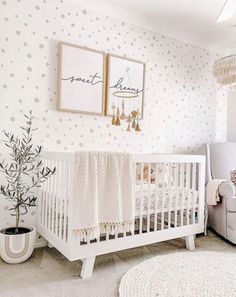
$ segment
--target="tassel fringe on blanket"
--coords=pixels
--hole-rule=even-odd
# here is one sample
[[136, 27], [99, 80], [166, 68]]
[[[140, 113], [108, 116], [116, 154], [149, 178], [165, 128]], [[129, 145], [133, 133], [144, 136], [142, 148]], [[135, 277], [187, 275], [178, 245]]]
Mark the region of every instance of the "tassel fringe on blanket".
[[98, 239], [101, 235], [105, 234], [109, 234], [113, 235], [116, 233], [126, 233], [131, 232], [131, 234], [134, 230], [134, 222], [133, 220], [131, 221], [122, 222], [116, 223], [101, 223], [100, 222], [99, 227], [93, 227], [82, 229], [80, 229], [74, 230], [78, 236], [80, 240], [84, 242], [88, 242], [92, 240]]

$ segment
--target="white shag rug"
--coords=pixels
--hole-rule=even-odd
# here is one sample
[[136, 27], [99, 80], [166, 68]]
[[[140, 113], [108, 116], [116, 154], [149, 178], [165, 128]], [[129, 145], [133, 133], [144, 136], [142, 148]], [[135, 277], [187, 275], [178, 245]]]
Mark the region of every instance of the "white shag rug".
[[129, 270], [123, 277], [120, 284], [119, 291], [120, 297], [236, 297], [236, 254], [217, 252], [180, 252], [172, 254], [158, 256], [145, 261]]

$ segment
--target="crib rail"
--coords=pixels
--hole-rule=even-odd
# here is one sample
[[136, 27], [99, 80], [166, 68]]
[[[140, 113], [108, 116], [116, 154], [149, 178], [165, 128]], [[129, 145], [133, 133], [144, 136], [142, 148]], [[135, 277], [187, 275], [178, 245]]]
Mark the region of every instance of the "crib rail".
[[[139, 215], [138, 219], [139, 225], [139, 234], [161, 230], [196, 224], [203, 220], [203, 209], [199, 201], [203, 201], [203, 195], [201, 185], [203, 184], [202, 180], [203, 170], [201, 157], [197, 156], [174, 155], [137, 155], [133, 158], [136, 165], [136, 196], [138, 192], [139, 199], [136, 199], [136, 203], [139, 209]], [[140, 176], [137, 177], [137, 166], [139, 165]]]
[[[72, 187], [74, 164], [74, 159], [73, 154], [63, 153], [44, 152], [43, 159], [44, 165], [52, 168], [56, 167], [56, 173], [47, 180], [39, 191], [39, 196], [37, 216], [37, 223], [38, 231], [45, 236], [46, 239], [53, 242], [62, 247], [62, 253], [64, 247], [63, 242], [65, 245], [68, 241], [70, 220], [71, 220], [70, 211], [70, 202]], [[69, 252], [65, 250], [65, 255]]]
[[[74, 166], [74, 154], [70, 153], [59, 153], [45, 152], [43, 157], [47, 167], [57, 167], [56, 174], [45, 183], [40, 191], [39, 197], [38, 218], [38, 228], [40, 233], [53, 244], [66, 256], [72, 260], [78, 259], [78, 248], [80, 251], [79, 259], [89, 255], [100, 254], [117, 250], [154, 242], [159, 241], [163, 238], [169, 239], [182, 236], [202, 232], [204, 227], [204, 201], [205, 159], [203, 156], [187, 155], [163, 155], [157, 154], [133, 155], [133, 167], [135, 200], [136, 204], [135, 219], [135, 230], [131, 232], [108, 234], [102, 234], [98, 239], [88, 242], [84, 242], [80, 240], [72, 228], [72, 214], [73, 204], [72, 193]], [[92, 247], [96, 243], [96, 249]]]

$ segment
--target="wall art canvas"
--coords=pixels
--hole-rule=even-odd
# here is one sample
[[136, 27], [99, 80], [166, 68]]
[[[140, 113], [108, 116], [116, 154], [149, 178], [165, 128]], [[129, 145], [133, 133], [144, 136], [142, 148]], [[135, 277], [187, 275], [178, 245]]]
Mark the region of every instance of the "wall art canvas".
[[107, 95], [106, 114], [110, 116], [117, 116], [117, 111], [121, 118], [122, 119], [132, 117], [132, 113], [138, 113], [138, 117], [143, 118], [144, 95], [145, 73], [145, 63], [130, 59], [114, 55], [108, 54], [108, 68], [107, 91]]
[[105, 79], [106, 61], [105, 54], [102, 52], [61, 42], [59, 45], [59, 60], [58, 83], [58, 110], [63, 111], [67, 111], [91, 114], [104, 115], [105, 109]]

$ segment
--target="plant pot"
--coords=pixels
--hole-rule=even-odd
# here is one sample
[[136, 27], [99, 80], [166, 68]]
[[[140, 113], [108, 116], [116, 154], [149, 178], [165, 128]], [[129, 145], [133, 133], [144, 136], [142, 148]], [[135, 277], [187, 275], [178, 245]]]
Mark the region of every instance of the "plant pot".
[[6, 262], [10, 264], [15, 264], [25, 262], [32, 254], [34, 248], [36, 235], [36, 228], [34, 227], [18, 227], [19, 233], [15, 235], [14, 231], [16, 228], [12, 227], [14, 228], [10, 228], [2, 229], [0, 232], [0, 255], [2, 259]]

